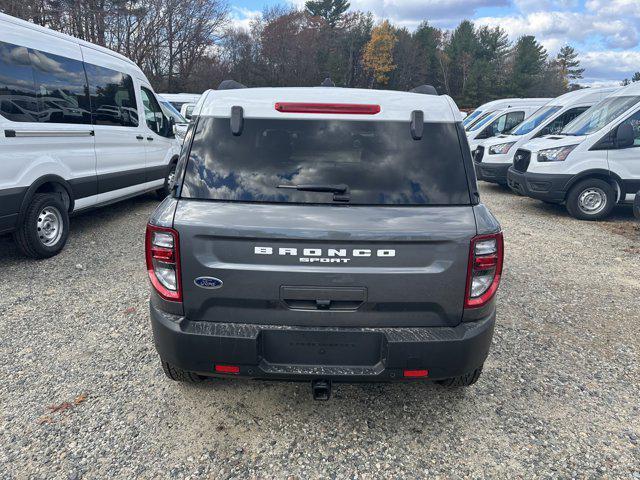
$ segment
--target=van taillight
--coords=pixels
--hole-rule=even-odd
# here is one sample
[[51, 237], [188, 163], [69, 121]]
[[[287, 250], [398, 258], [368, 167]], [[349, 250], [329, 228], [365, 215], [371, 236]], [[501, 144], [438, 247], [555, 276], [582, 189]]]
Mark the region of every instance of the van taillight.
[[494, 296], [498, 288], [502, 274], [504, 250], [503, 234], [501, 232], [496, 234], [476, 236], [471, 241], [466, 291], [465, 298], [465, 308], [478, 308], [487, 304]]
[[298, 113], [321, 114], [344, 114], [367, 115], [374, 115], [380, 113], [381, 109], [380, 105], [374, 104], [346, 104], [324, 103], [312, 103], [290, 102], [279, 102], [275, 104], [275, 109], [282, 113]]
[[146, 230], [145, 247], [147, 268], [150, 280], [154, 288], [161, 297], [167, 300], [179, 302], [182, 301], [182, 295], [180, 275], [179, 237], [177, 231], [170, 228], [154, 226], [149, 224]]

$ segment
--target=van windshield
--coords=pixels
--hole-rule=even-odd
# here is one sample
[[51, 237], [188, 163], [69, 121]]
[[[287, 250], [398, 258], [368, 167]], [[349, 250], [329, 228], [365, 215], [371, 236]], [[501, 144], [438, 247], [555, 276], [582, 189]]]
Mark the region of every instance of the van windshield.
[[463, 126], [465, 126], [465, 127], [474, 122], [476, 118], [480, 116], [483, 112], [482, 110], [476, 109], [463, 120]]
[[606, 98], [590, 109], [590, 110], [567, 125], [560, 133], [566, 135], [574, 135], [572, 136], [587, 135], [596, 132], [604, 127], [622, 115], [632, 107], [640, 102], [640, 96], [617, 96]]
[[409, 122], [388, 121], [296, 120], [272, 119], [245, 119], [242, 134], [235, 137], [231, 131], [229, 118], [199, 117], [189, 157], [186, 165], [181, 195], [187, 198], [245, 202], [334, 204], [334, 190], [323, 191], [292, 188], [298, 186], [348, 187], [349, 205], [470, 205], [470, 194], [458, 131], [454, 123], [425, 123], [422, 139], [413, 140]]
[[181, 113], [176, 110], [171, 103], [165, 100], [159, 100], [160, 105], [165, 115], [173, 118], [176, 124], [187, 123], [189, 122], [183, 117]]
[[486, 116], [481, 119], [476, 123], [473, 126], [469, 131], [476, 131], [480, 129], [492, 121], [499, 115], [501, 111], [495, 111], [497, 112], [492, 112]]
[[466, 129], [468, 131], [474, 131], [487, 121], [489, 117], [493, 115], [494, 111], [487, 111], [481, 115], [473, 122], [469, 124], [468, 125]]
[[547, 119], [562, 108], [561, 106], [549, 106], [545, 107], [542, 107], [527, 120], [511, 132], [511, 135], [525, 135], [529, 133], [535, 129], [543, 123]]

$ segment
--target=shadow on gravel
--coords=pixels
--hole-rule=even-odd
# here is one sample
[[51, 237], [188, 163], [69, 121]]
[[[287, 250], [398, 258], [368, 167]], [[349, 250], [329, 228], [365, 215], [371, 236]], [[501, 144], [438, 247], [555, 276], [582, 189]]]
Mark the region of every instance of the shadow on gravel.
[[[110, 224], [115, 224], [116, 235], [118, 230], [118, 222], [123, 221], [129, 214], [150, 214], [159, 203], [158, 197], [154, 194], [147, 194], [110, 205], [73, 214], [70, 218], [70, 233], [69, 242], [73, 242], [77, 236], [86, 234], [90, 235]], [[0, 235], [0, 262], [17, 263], [39, 261], [24, 257], [15, 246], [11, 233], [6, 235]], [[143, 235], [143, 229], [140, 234]]]

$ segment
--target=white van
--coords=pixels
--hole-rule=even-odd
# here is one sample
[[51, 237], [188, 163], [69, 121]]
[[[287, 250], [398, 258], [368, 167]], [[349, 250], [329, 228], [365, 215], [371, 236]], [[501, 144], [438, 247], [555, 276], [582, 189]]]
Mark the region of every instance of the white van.
[[560, 203], [564, 202], [569, 213], [576, 218], [588, 220], [602, 219], [610, 214], [616, 203], [633, 203], [640, 186], [640, 113], [640, 83], [634, 83], [613, 93], [566, 126], [560, 133], [528, 142], [515, 152], [515, 161], [508, 174], [508, 184], [516, 192], [549, 202]]
[[541, 106], [549, 102], [552, 98], [510, 98], [506, 99], [495, 100], [484, 104], [475, 109], [471, 114], [464, 118], [463, 125], [467, 131], [471, 128], [478, 122], [484, 119], [498, 110], [521, 105], [531, 105], [532, 101]]
[[565, 126], [601, 100], [602, 100], [621, 87], [606, 87], [604, 88], [589, 88], [570, 92], [556, 98], [541, 108], [533, 115], [517, 127], [508, 135], [500, 135], [480, 142], [475, 149], [474, 158], [476, 174], [478, 179], [493, 183], [507, 185], [507, 172], [513, 161], [515, 152], [523, 145], [533, 139], [560, 132]]
[[183, 116], [182, 109], [185, 104], [196, 104], [202, 95], [203, 94], [185, 93], [159, 93], [160, 96], [168, 101], [174, 106], [176, 110], [180, 111]]
[[529, 105], [511, 106], [497, 110], [476, 123], [466, 132], [470, 148], [473, 155], [476, 148], [481, 141], [502, 134], [507, 134], [527, 118], [537, 111], [540, 107], [544, 105], [541, 101], [534, 101]]
[[114, 52], [71, 37], [0, 13], [0, 147], [2, 162], [0, 174], [0, 233], [12, 232], [20, 250], [34, 258], [51, 257], [62, 249], [69, 235], [69, 213], [109, 203], [152, 190], [167, 192], [179, 153], [179, 143], [174, 139], [173, 124], [165, 115], [145, 75], [133, 62]]

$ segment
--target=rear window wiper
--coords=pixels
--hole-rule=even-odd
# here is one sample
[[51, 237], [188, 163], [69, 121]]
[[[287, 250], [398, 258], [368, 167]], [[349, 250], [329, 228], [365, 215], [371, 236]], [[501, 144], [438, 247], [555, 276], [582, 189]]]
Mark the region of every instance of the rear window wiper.
[[288, 189], [300, 191], [333, 193], [334, 195], [333, 200], [337, 202], [350, 202], [350, 193], [348, 185], [343, 184], [329, 185], [305, 184], [299, 185], [278, 185], [278, 189]]

